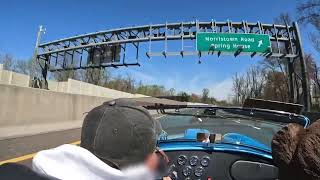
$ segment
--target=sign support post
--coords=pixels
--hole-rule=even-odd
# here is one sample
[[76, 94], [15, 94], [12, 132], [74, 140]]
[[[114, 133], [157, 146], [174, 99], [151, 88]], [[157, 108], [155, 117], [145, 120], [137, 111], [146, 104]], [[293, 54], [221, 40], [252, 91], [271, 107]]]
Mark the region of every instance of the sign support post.
[[311, 104], [310, 87], [307, 69], [306, 61], [304, 56], [304, 52], [302, 46], [301, 38], [300, 33], [297, 22], [295, 22], [293, 23], [294, 31], [296, 36], [298, 53], [299, 56], [298, 57], [300, 62], [301, 70], [301, 76], [302, 78], [301, 83], [302, 85], [304, 110], [308, 112], [310, 111]]

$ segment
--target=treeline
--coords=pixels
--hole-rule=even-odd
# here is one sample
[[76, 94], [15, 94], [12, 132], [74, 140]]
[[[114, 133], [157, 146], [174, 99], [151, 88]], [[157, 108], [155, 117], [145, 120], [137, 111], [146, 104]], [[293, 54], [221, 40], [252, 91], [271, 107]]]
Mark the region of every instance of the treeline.
[[[249, 68], [246, 72], [241, 74], [237, 73], [233, 77], [233, 90], [234, 94], [233, 99], [233, 104], [242, 104], [246, 98], [256, 98], [286, 102], [290, 102], [291, 101], [289, 96], [290, 92], [290, 87], [288, 73], [288, 63], [287, 59], [272, 59], [268, 58], [261, 61], [256, 65]], [[316, 76], [319, 70], [312, 55], [308, 54], [305, 58], [307, 63], [309, 81], [311, 84], [311, 94], [314, 96], [320, 93], [319, 86], [316, 86], [316, 82], [320, 83], [319, 76]], [[300, 69], [300, 65], [298, 62], [294, 64], [294, 68], [297, 75], [293, 77], [294, 87], [295, 103], [302, 103], [302, 86], [299, 77], [301, 77]]]
[[208, 104], [212, 104], [224, 106], [228, 106], [231, 104], [224, 100], [218, 100], [215, 98], [209, 95], [210, 94], [210, 90], [208, 88], [204, 88], [202, 91], [202, 94], [200, 95], [193, 93], [189, 94], [185, 92], [179, 92], [177, 95], [178, 97], [182, 97], [182, 101], [191, 102], [203, 103]]
[[[289, 71], [289, 62], [293, 59], [283, 58], [266, 58], [258, 63], [258, 65], [251, 67], [243, 74], [235, 74], [233, 77], [233, 90], [234, 94], [233, 99], [233, 104], [242, 104], [246, 98], [250, 97], [253, 98], [258, 98], [303, 104], [301, 79], [301, 66], [299, 60], [293, 61], [291, 68], [293, 68], [295, 72], [293, 76], [293, 92], [294, 97], [292, 102], [292, 97], [289, 97], [290, 86]], [[312, 32], [307, 32], [309, 36], [309, 39], [315, 50], [320, 53], [320, 0], [309, 0], [305, 1], [302, 1], [298, 3], [296, 11], [298, 16], [295, 20], [302, 24], [300, 27], [305, 33], [309, 29], [302, 29], [310, 25], [313, 27]], [[310, 85], [311, 101], [313, 105], [311, 109], [319, 111], [320, 109], [320, 70], [317, 62], [319, 62], [313, 54], [305, 53], [304, 57], [306, 61], [307, 69], [308, 74], [307, 74]], [[279, 17], [275, 18], [275, 23], [278, 24], [291, 25], [293, 18], [287, 13], [282, 13]], [[285, 53], [285, 49], [283, 49]]]
[[[249, 68], [246, 72], [241, 74], [237, 73], [233, 76], [233, 93], [232, 104], [237, 105], [241, 105], [248, 98], [256, 98], [270, 100], [303, 104], [302, 89], [301, 80], [300, 82], [301, 73], [298, 71], [296, 71], [297, 75], [293, 79], [294, 83], [293, 88], [294, 100], [293, 98], [293, 102], [289, 96], [290, 90], [290, 86], [288, 76], [288, 69], [284, 67], [288, 64], [284, 61], [267, 59], [260, 61], [258, 65]], [[310, 85], [310, 97], [312, 104], [311, 110], [316, 111], [320, 111], [320, 70], [315, 62], [314, 57], [310, 55], [306, 55], [308, 72], [308, 77]], [[299, 65], [295, 65], [295, 69], [300, 69]], [[278, 62], [274, 64], [275, 60]]]

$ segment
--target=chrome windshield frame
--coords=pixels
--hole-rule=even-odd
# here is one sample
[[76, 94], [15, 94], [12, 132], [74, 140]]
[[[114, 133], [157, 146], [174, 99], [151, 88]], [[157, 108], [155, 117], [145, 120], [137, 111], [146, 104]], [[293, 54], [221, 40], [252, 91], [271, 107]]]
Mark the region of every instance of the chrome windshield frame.
[[254, 118], [260, 118], [267, 117], [269, 118], [264, 118], [268, 121], [278, 122], [283, 123], [297, 123], [305, 127], [305, 128], [309, 126], [310, 125], [310, 121], [306, 116], [298, 114], [282, 111], [273, 110], [256, 108], [234, 107], [227, 107], [211, 105], [188, 105], [188, 104], [170, 105], [158, 104], [150, 105], [151, 104], [144, 106], [146, 109], [151, 110], [157, 110], [158, 113], [162, 114], [166, 114], [166, 110], [173, 109], [177, 110], [184, 109], [217, 109], [222, 110], [236, 114], [243, 115]]

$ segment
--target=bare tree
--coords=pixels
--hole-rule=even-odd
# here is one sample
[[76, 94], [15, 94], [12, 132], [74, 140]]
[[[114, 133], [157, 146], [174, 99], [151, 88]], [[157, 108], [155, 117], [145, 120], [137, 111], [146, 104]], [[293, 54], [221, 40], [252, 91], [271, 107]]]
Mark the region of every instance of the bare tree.
[[178, 97], [179, 95], [181, 97], [181, 101], [189, 102], [190, 100], [190, 95], [187, 93], [183, 91], [182, 91], [178, 93]]
[[287, 25], [291, 25], [293, 21], [292, 18], [289, 13], [285, 12], [286, 13], [280, 13], [280, 15], [278, 17], [274, 18], [274, 23], [278, 24]]
[[12, 56], [8, 54], [2, 55], [0, 53], [0, 64], [3, 64], [3, 68], [6, 70], [13, 70], [14, 68], [14, 60]]
[[56, 81], [66, 81], [70, 78], [72, 79], [76, 79], [78, 78], [77, 73], [77, 72], [73, 70], [69, 70], [67, 71], [61, 71], [53, 72], [53, 76]]
[[303, 2], [303, 1], [299, 4], [297, 8], [299, 16], [299, 21], [309, 23], [313, 25], [319, 32], [320, 30], [320, 20], [319, 22], [320, 14], [320, 0], [308, 0]]
[[233, 91], [235, 95], [234, 98], [235, 96], [233, 103], [233, 104], [237, 104], [238, 106], [242, 101], [242, 89], [244, 85], [244, 80], [243, 76], [242, 76], [237, 73], [233, 76], [232, 80], [233, 78]]
[[169, 90], [169, 94], [170, 96], [174, 96], [176, 94], [176, 90], [174, 88], [170, 88]]
[[266, 81], [266, 71], [260, 67], [258, 66], [254, 66], [250, 68], [249, 68], [245, 74], [237, 74], [237, 72], [233, 78], [233, 90], [235, 99], [233, 100], [235, 104], [242, 104], [245, 100], [247, 98], [262, 98], [265, 85]]
[[289, 98], [288, 90], [285, 81], [286, 83], [286, 76], [284, 73], [280, 72], [275, 72], [269, 71], [267, 75], [266, 82], [266, 84], [264, 88], [264, 96], [263, 94], [264, 99], [281, 101], [286, 102], [288, 102]]
[[124, 79], [122, 76], [118, 76], [113, 78], [106, 83], [105, 86], [110, 88], [122, 91], [133, 93], [137, 93], [146, 94], [150, 93], [150, 89], [146, 86], [143, 85], [141, 81], [137, 90], [135, 86], [135, 81], [133, 77], [129, 74], [128, 73]]
[[15, 70], [16, 72], [28, 75], [30, 75], [30, 74], [32, 67], [32, 59], [28, 59], [30, 60], [19, 60], [15, 62], [14, 66], [13, 70], [14, 68], [14, 72]]
[[[0, 64], [3, 64], [5, 70], [13, 71], [19, 73], [27, 75], [30, 75], [30, 73], [32, 69], [32, 60], [31, 58], [26, 60], [22, 59], [17, 59], [12, 56], [7, 54], [3, 55], [0, 54]], [[36, 66], [34, 69], [36, 75], [41, 75], [41, 71], [40, 66]]]
[[201, 100], [200, 96], [194, 93], [191, 93], [190, 100], [192, 102], [200, 102]]
[[204, 88], [202, 91], [202, 96], [201, 101], [204, 103], [208, 103], [209, 101], [209, 96], [210, 90], [208, 88]]
[[[268, 81], [270, 81], [274, 78], [271, 78], [272, 75], [270, 74], [275, 74], [279, 73], [283, 74], [282, 79], [281, 78], [283, 85], [287, 86], [286, 87], [284, 93], [288, 94], [290, 93], [289, 88], [290, 84], [289, 86], [288, 71], [288, 64], [289, 60], [288, 59], [272, 58], [267, 58], [263, 60], [259, 63], [261, 64], [263, 69], [268, 75]], [[268, 83], [272, 83], [274, 82], [270, 82]], [[275, 78], [274, 80], [276, 80]]]
[[74, 73], [76, 74], [70, 74], [75, 76], [73, 78], [81, 81], [97, 85], [104, 86], [108, 83], [111, 78], [111, 73], [108, 69], [98, 68], [88, 68], [90, 69], [78, 70]]
[[320, 0], [308, 0], [302, 2], [298, 5], [297, 9], [299, 16], [299, 22], [310, 24], [314, 27], [316, 31], [312, 32], [309, 33], [309, 35], [310, 39], [313, 44], [314, 48], [319, 52], [320, 52]]

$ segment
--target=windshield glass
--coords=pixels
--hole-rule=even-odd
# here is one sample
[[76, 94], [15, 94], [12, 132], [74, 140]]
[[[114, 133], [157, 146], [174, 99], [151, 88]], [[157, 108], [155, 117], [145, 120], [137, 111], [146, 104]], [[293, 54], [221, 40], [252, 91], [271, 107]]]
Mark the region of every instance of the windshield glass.
[[[163, 116], [158, 119], [166, 136], [165, 140], [182, 139], [190, 138], [187, 133], [191, 130], [199, 131], [208, 133], [220, 134], [224, 137], [231, 133], [236, 133], [243, 137], [245, 136], [259, 143], [263, 144], [264, 147], [270, 148], [273, 135], [286, 124], [282, 123], [278, 123], [273, 121], [253, 118], [251, 117], [229, 113], [222, 110], [216, 110], [214, 115], [209, 115], [202, 109], [188, 109], [174, 114], [167, 114]], [[190, 114], [194, 114], [193, 116]]]

